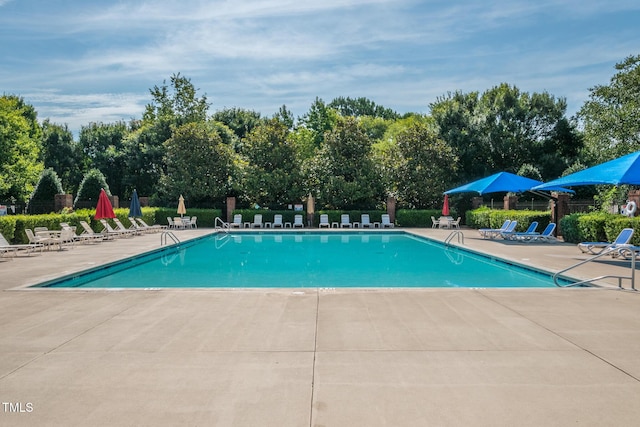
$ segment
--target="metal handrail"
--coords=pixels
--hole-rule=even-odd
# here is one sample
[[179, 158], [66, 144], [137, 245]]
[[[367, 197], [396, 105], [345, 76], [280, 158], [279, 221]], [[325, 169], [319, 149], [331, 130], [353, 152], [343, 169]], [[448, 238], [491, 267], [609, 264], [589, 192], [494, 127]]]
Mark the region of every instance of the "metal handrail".
[[[626, 279], [631, 281], [631, 289], [635, 291], [635, 270], [637, 253], [633, 248], [623, 247], [614, 247], [573, 265], [554, 274], [553, 279], [556, 286], [561, 287], [572, 287], [590, 283], [607, 278], [618, 278], [618, 288], [623, 290], [622, 280]], [[606, 255], [610, 255], [616, 252], [626, 258], [628, 252], [631, 262], [631, 276], [605, 275], [563, 285], [561, 285], [558, 281], [564, 273]]]
[[230, 223], [226, 222], [219, 217], [215, 217], [214, 227], [217, 229], [221, 229], [225, 232], [228, 233], [230, 229]]
[[161, 246], [167, 244], [167, 237], [171, 238], [175, 244], [179, 244], [181, 242], [180, 241], [172, 232], [168, 231], [163, 231], [161, 235]]
[[453, 239], [453, 238], [457, 236], [458, 238], [458, 243], [464, 244], [464, 235], [461, 230], [456, 230], [451, 232], [444, 242], [445, 245], [449, 245]]

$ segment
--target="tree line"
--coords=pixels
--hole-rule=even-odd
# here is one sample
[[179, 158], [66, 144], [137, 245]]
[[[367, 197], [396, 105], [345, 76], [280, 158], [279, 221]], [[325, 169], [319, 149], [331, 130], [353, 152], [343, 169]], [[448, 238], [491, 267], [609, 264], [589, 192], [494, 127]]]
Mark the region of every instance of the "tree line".
[[618, 63], [608, 85], [595, 85], [576, 117], [567, 117], [566, 100], [547, 93], [527, 93], [505, 82], [482, 92], [450, 92], [429, 103], [429, 114], [406, 113], [401, 115], [366, 98], [339, 97], [328, 103], [317, 97], [305, 114], [296, 118], [284, 105], [270, 117], [248, 109], [228, 108], [212, 112], [206, 95], [200, 95], [190, 79], [178, 74], [150, 90], [151, 99], [142, 117], [128, 122], [94, 123], [81, 127], [77, 141], [67, 126], [37, 119], [37, 111], [17, 95], [0, 96], [0, 200], [29, 201], [41, 176], [59, 180], [55, 191], [77, 194], [87, 176], [103, 176], [108, 192], [127, 199], [135, 188], [140, 195], [150, 196], [153, 205], [173, 205], [181, 193], [192, 207], [220, 206], [226, 196], [236, 196], [240, 205], [279, 208], [313, 195], [320, 207], [338, 209], [369, 209], [381, 206], [389, 195], [396, 197], [401, 208], [437, 208], [442, 202], [442, 191], [504, 170], [544, 181], [640, 149], [640, 56], [631, 56]]

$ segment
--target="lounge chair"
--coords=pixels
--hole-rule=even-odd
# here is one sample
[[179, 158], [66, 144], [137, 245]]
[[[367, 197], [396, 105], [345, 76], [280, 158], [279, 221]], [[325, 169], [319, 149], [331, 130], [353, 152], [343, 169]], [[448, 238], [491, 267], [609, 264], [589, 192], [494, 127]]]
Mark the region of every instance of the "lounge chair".
[[330, 224], [328, 218], [328, 214], [321, 214], [320, 217], [319, 228], [324, 228], [322, 227], [330, 228]]
[[275, 215], [274, 216], [274, 220], [272, 224], [272, 228], [284, 228], [283, 219], [283, 218], [281, 214], [277, 214]]
[[529, 236], [519, 239], [527, 242], [544, 242], [553, 243], [558, 242], [558, 239], [554, 236], [554, 232], [556, 227], [556, 223], [549, 223], [542, 233], [538, 235]]
[[439, 228], [439, 224], [440, 224], [439, 220], [435, 219], [435, 217], [433, 216], [431, 216], [432, 224], [432, 228]]
[[157, 224], [152, 225], [148, 225], [142, 218], [129, 218], [137, 221], [142, 228], [151, 231], [160, 231], [168, 228], [168, 226]]
[[118, 218], [114, 218], [113, 220], [117, 227], [117, 230], [130, 233], [136, 235], [140, 234], [141, 232], [142, 231], [138, 229], [132, 225], [131, 228], [126, 228]]
[[39, 245], [41, 249], [49, 245], [53, 244], [53, 242], [50, 237], [40, 236], [35, 235], [35, 233], [30, 229], [25, 229], [25, 233], [29, 241], [29, 244], [35, 245]]
[[524, 240], [532, 236], [539, 235], [539, 234], [536, 230], [538, 225], [538, 221], [533, 221], [529, 226], [525, 232], [513, 232], [509, 235], [507, 237], [508, 239], [513, 240]]
[[298, 214], [294, 216], [294, 219], [293, 228], [304, 228], [303, 217], [302, 215]]
[[243, 214], [235, 214], [232, 222], [229, 224], [231, 228], [243, 228], [242, 215]]
[[496, 234], [489, 238], [500, 237], [508, 240], [515, 232], [518, 222], [519, 221], [515, 220], [510, 222], [506, 229]]
[[84, 242], [99, 242], [103, 240], [102, 236], [96, 235], [82, 234], [78, 235], [76, 231], [77, 227], [73, 227], [65, 222], [61, 222], [60, 225], [62, 230], [72, 230], [75, 241]]
[[614, 241], [610, 243], [608, 242], [583, 242], [578, 244], [578, 248], [584, 253], [588, 253], [596, 255], [601, 253], [605, 251], [612, 251], [612, 250], [627, 246], [631, 246], [629, 243], [633, 236], [634, 232], [634, 228], [626, 228], [622, 230]]
[[482, 228], [478, 230], [482, 238], [492, 238], [498, 235], [506, 230], [511, 222], [512, 221], [507, 219], [500, 228], [496, 229], [486, 228]]
[[251, 228], [262, 228], [263, 226], [262, 218], [262, 214], [256, 214], [255, 213], [253, 222], [251, 224]]
[[361, 218], [360, 227], [363, 228], [372, 228], [373, 226], [374, 225], [370, 222], [370, 218], [369, 214], [361, 214]]
[[0, 232], [0, 253], [7, 253], [12, 252], [16, 256], [19, 250], [25, 250], [29, 253], [36, 249], [42, 250], [43, 246], [42, 244], [33, 243], [25, 244], [10, 244]]
[[389, 214], [385, 214], [381, 215], [381, 228], [394, 228], [394, 224], [390, 221], [390, 217]]
[[351, 228], [352, 226], [352, 222], [351, 224], [349, 214], [342, 214], [341, 217], [340, 227], [343, 228]]
[[80, 235], [92, 235], [102, 237], [103, 240], [109, 240], [116, 236], [106, 234], [106, 230], [104, 233], [96, 233], [90, 226], [86, 221], [78, 221], [83, 229], [83, 233]]
[[131, 232], [125, 231], [117, 230], [112, 227], [111, 226], [106, 219], [101, 219], [99, 220], [103, 227], [103, 233], [115, 237], [122, 236], [129, 237], [133, 234]]

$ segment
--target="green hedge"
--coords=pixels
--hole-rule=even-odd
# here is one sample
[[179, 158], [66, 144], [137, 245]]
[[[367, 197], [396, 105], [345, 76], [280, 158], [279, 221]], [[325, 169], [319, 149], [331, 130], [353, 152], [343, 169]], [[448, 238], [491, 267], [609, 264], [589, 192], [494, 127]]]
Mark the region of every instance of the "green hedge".
[[[103, 228], [99, 221], [94, 220], [95, 210], [91, 209], [80, 209], [71, 213], [32, 215], [13, 215], [0, 217], [0, 231], [9, 242], [14, 244], [27, 243], [28, 239], [24, 230], [39, 227], [46, 227], [51, 230], [60, 230], [60, 222], [66, 222], [73, 226], [79, 226], [81, 221], [85, 221], [89, 223], [94, 231], [100, 232]], [[150, 226], [156, 223], [155, 218], [157, 208], [146, 207], [142, 208], [143, 218]], [[127, 227], [131, 225], [128, 219], [129, 208], [122, 208], [113, 210], [119, 220]], [[77, 231], [81, 232], [80, 227]], [[112, 221], [111, 225], [115, 225]]]
[[[433, 223], [431, 217], [437, 219], [442, 216], [442, 211], [439, 209], [424, 210], [408, 209], [399, 209], [396, 213], [396, 225], [404, 227], [424, 227], [431, 228]], [[450, 213], [452, 217], [456, 218], [456, 212], [452, 210]]]
[[[577, 243], [590, 241], [607, 242], [613, 242], [623, 228], [633, 228], [640, 231], [640, 217], [629, 218], [625, 216], [600, 212], [592, 212], [594, 213], [573, 214], [563, 217], [560, 222], [564, 241], [572, 243]], [[640, 245], [640, 234], [636, 233], [631, 241], [635, 245]]]
[[538, 230], [542, 230], [548, 225], [551, 220], [551, 211], [508, 210], [501, 210], [491, 209], [487, 207], [480, 207], [480, 208], [466, 212], [466, 223], [469, 227], [478, 229], [483, 228], [500, 228], [506, 219], [519, 221], [515, 231], [526, 231], [530, 224], [535, 221], [539, 222]]

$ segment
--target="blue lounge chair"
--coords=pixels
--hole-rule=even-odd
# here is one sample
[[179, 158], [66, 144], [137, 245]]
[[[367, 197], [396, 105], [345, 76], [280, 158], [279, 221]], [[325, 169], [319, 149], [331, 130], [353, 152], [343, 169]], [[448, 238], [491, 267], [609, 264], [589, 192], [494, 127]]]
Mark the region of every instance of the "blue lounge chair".
[[556, 227], [556, 223], [549, 223], [542, 233], [536, 235], [526, 236], [517, 240], [528, 242], [548, 242], [552, 243], [554, 242], [558, 242], [558, 240], [553, 234]]
[[501, 232], [505, 231], [511, 222], [512, 221], [507, 219], [500, 228], [496, 229], [484, 228], [482, 228], [478, 230], [482, 238], [491, 238], [497, 235]]
[[624, 228], [613, 242], [583, 242], [578, 244], [578, 248], [584, 253], [588, 253], [596, 255], [605, 251], [611, 251], [613, 250], [631, 246], [629, 243], [634, 235], [634, 228]]
[[529, 226], [525, 232], [514, 232], [508, 235], [507, 238], [511, 240], [516, 240], [525, 239], [532, 236], [538, 235], [541, 233], [536, 232], [537, 227], [539, 223], [537, 221], [533, 221]]
[[490, 237], [491, 238], [496, 237], [500, 237], [504, 239], [509, 239], [511, 235], [515, 234], [515, 229], [517, 226], [518, 222], [519, 221], [515, 220], [510, 222], [510, 223], [505, 230], [498, 233]]

